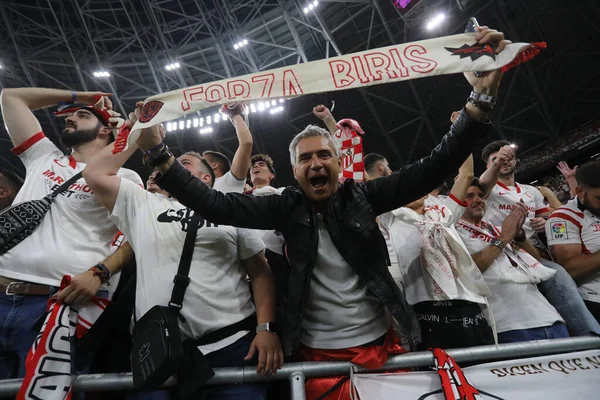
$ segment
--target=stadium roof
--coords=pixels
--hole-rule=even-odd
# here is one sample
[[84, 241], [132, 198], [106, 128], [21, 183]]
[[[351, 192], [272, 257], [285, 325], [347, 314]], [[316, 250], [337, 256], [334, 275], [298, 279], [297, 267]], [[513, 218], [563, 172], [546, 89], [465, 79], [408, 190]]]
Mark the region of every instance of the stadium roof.
[[[401, 15], [389, 0], [322, 0], [307, 13], [308, 0], [28, 0], [3, 0], [0, 4], [0, 16], [3, 33], [0, 37], [0, 87], [34, 86], [81, 90], [103, 90], [116, 94], [116, 110], [130, 112], [137, 101], [158, 93], [233, 76], [399, 43], [462, 32], [469, 16], [476, 16], [482, 24], [501, 30], [513, 41], [547, 41], [549, 47], [541, 55], [507, 74], [502, 84], [499, 104], [491, 115], [496, 135], [518, 143], [522, 150], [535, 150], [598, 115], [600, 103], [600, 77], [597, 66], [600, 50], [600, 6], [593, 0], [567, 2], [556, 0], [487, 1], [465, 0], [422, 0], [405, 15]], [[269, 153], [277, 163], [279, 185], [292, 183], [287, 147], [291, 137], [307, 124], [318, 122], [311, 112], [313, 105], [335, 101], [335, 116], [356, 118], [366, 131], [365, 151], [383, 153], [396, 168], [426, 155], [447, 131], [451, 112], [463, 106], [470, 90], [462, 76], [442, 76], [361, 89], [300, 97], [285, 103], [284, 111], [277, 114], [251, 114], [250, 125], [254, 135], [255, 151]], [[181, 151], [215, 149], [231, 156], [238, 145], [231, 124], [214, 124], [215, 132], [200, 136], [197, 128], [169, 133], [168, 143]], [[37, 112], [46, 134], [55, 141], [63, 123], [46, 112]], [[2, 126], [0, 130], [0, 161], [23, 168], [9, 152], [10, 142]], [[440, 13], [446, 13], [445, 22], [432, 32], [425, 29], [427, 20]], [[138, 159], [129, 164], [142, 173]], [[94, 76], [99, 71], [107, 71], [111, 77]], [[247, 44], [236, 49], [233, 45], [245, 39]], [[180, 68], [165, 68], [177, 62]]]

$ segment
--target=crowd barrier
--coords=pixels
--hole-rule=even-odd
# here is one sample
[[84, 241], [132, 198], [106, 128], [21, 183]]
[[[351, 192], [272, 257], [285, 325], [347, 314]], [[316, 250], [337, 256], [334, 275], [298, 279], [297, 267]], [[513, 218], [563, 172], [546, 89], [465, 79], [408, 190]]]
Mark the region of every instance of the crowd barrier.
[[[578, 338], [546, 340], [473, 347], [446, 351], [459, 363], [478, 363], [556, 354], [595, 349], [600, 348], [600, 337], [576, 337]], [[347, 362], [304, 362], [300, 363], [286, 363], [274, 376], [264, 377], [257, 375], [255, 367], [215, 368], [215, 376], [208, 380], [207, 385], [259, 382], [289, 379], [291, 384], [291, 395], [293, 400], [305, 399], [304, 384], [306, 378], [349, 375], [351, 364]], [[73, 376], [73, 391], [104, 391], [127, 390], [135, 389], [130, 373], [109, 373]], [[431, 352], [414, 352], [391, 357], [383, 367], [368, 372], [379, 372], [387, 370], [434, 366], [434, 360]], [[12, 379], [10, 380], [0, 380], [0, 398], [14, 398], [20, 387], [22, 379]], [[175, 385], [175, 380], [171, 378], [165, 383], [165, 387]]]

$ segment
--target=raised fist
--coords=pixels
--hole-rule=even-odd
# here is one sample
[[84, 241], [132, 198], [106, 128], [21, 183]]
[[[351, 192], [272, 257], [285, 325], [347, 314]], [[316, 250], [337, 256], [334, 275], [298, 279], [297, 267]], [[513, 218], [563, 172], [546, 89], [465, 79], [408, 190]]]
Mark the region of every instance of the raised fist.
[[329, 118], [333, 116], [332, 115], [330, 111], [326, 106], [322, 105], [317, 105], [317, 106], [313, 108], [313, 114], [318, 118], [323, 121], [324, 121]]
[[230, 103], [232, 104], [223, 105], [220, 109], [220, 113], [225, 115], [230, 119], [231, 119], [236, 115], [243, 115], [244, 112], [247, 106], [243, 103]]

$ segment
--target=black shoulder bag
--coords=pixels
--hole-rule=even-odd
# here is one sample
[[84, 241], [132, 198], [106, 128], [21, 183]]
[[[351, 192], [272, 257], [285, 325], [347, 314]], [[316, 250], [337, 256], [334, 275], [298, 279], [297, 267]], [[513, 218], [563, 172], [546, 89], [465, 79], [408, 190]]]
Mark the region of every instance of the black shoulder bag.
[[28, 237], [39, 225], [49, 210], [56, 197], [67, 189], [82, 176], [82, 172], [79, 172], [60, 186], [53, 192], [38, 200], [31, 200], [13, 205], [6, 208], [0, 212], [0, 255], [4, 254]]
[[182, 343], [178, 321], [185, 293], [190, 281], [188, 276], [195, 245], [197, 231], [200, 217], [194, 213], [187, 232], [177, 273], [174, 278], [174, 286], [168, 306], [156, 305], [146, 312], [135, 324], [132, 334], [131, 365], [134, 385], [138, 388], [147, 390], [159, 387], [170, 377], [176, 373], [183, 357]]

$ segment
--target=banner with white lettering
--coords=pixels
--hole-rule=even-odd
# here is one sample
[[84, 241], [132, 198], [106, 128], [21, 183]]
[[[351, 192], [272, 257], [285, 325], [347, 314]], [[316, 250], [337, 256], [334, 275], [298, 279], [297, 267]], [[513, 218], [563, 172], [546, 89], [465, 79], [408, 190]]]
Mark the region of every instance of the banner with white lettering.
[[128, 143], [136, 142], [141, 129], [197, 111], [227, 103], [246, 102], [257, 99], [282, 98], [363, 87], [431, 76], [476, 71], [486, 71], [501, 68], [505, 70], [534, 56], [546, 47], [546, 43], [515, 43], [507, 45], [498, 55], [489, 44], [482, 45], [476, 44], [474, 32], [455, 35], [396, 45], [314, 61], [197, 85], [153, 96], [145, 100], [141, 116], [134, 126]]
[[[597, 399], [600, 392], [600, 349], [580, 352], [488, 363], [462, 369], [466, 382], [478, 390], [467, 391], [464, 400], [527, 400], [536, 399], [553, 400], [576, 399]], [[438, 373], [434, 371], [391, 374], [353, 374], [353, 384], [362, 400], [445, 400]], [[459, 394], [459, 387], [452, 390]]]

